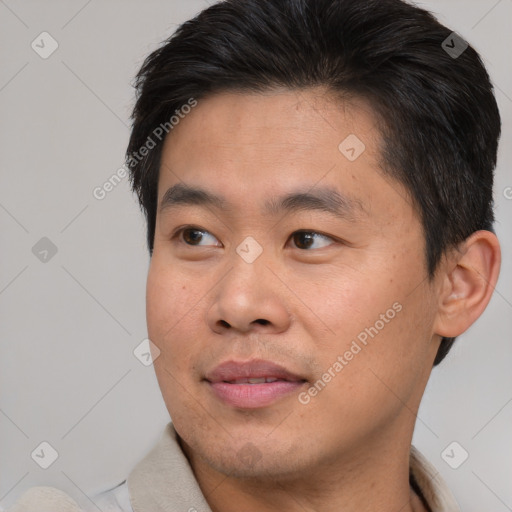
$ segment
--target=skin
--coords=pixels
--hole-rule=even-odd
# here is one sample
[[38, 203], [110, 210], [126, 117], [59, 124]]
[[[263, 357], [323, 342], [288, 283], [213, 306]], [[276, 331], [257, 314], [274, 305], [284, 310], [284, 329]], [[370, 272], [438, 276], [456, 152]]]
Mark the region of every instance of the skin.
[[[336, 99], [320, 88], [299, 91], [275, 90], [262, 94], [222, 93], [203, 99], [173, 130], [164, 144], [158, 188], [159, 205], [167, 188], [179, 183], [198, 187], [224, 197], [230, 206], [219, 211], [210, 205], [176, 205], [158, 212], [154, 247], [147, 282], [147, 316], [149, 337], [162, 352], [154, 364], [162, 394], [183, 448], [213, 511], [398, 511], [425, 510], [408, 486], [409, 452], [416, 415], [442, 336], [458, 336], [480, 315], [489, 300], [499, 269], [499, 246], [493, 233], [479, 231], [443, 259], [434, 280], [427, 279], [424, 236], [417, 211], [403, 187], [380, 171], [379, 160], [380, 134], [371, 108], [361, 100]], [[402, 308], [306, 405], [298, 401], [299, 390], [260, 409], [235, 408], [217, 399], [204, 379], [205, 374], [226, 360], [269, 359], [308, 380], [299, 391], [307, 391], [350, 347], [358, 334], [374, 324], [397, 302]], [[266, 200], [300, 189], [306, 191], [329, 185], [360, 206], [343, 220], [323, 211], [264, 213], [262, 208]], [[337, 147], [350, 134], [355, 134], [367, 147], [355, 161], [349, 161]], [[250, 235], [264, 250], [254, 262], [248, 264], [235, 250]], [[293, 234], [300, 229], [316, 232], [310, 241]], [[204, 231], [181, 232], [183, 225]]]

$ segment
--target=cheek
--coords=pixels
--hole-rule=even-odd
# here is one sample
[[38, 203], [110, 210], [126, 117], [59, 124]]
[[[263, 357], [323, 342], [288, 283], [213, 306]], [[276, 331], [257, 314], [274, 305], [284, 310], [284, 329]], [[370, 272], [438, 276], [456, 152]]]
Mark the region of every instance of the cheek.
[[354, 399], [358, 404], [377, 405], [386, 398], [392, 398], [393, 394], [386, 388], [386, 384], [395, 389], [408, 391], [413, 388], [417, 378], [430, 363], [430, 344], [434, 314], [433, 295], [426, 281], [420, 258], [397, 259], [391, 255], [367, 260], [366, 267], [335, 269], [332, 274], [316, 282], [313, 288], [305, 281], [297, 282], [297, 294], [308, 298], [306, 304], [314, 313], [306, 327], [316, 346], [316, 356], [321, 373], [330, 371], [340, 377], [332, 379], [333, 385], [328, 387], [341, 401]]
[[380, 315], [385, 314], [389, 310], [386, 320], [386, 324], [397, 315], [393, 305], [401, 296], [397, 285], [386, 280], [379, 279], [379, 275], [389, 275], [389, 272], [376, 271], [374, 267], [350, 267], [342, 265], [321, 274], [303, 275], [299, 278], [295, 277], [292, 281], [294, 294], [302, 300], [295, 313], [303, 325], [311, 334], [313, 338], [325, 349], [329, 347], [340, 350], [359, 334], [377, 323], [381, 327]]
[[201, 313], [201, 300], [209, 286], [200, 279], [193, 280], [190, 276], [176, 270], [170, 265], [161, 265], [157, 259], [153, 259], [148, 274], [146, 293], [146, 313], [149, 338], [160, 348], [162, 362], [175, 371], [180, 367], [186, 367], [190, 354], [194, 354], [194, 346], [198, 341], [199, 337], [195, 335], [197, 328], [204, 323], [204, 313]]
[[184, 320], [193, 310], [201, 296], [201, 291], [198, 287], [202, 281], [195, 281], [181, 272], [173, 265], [160, 262], [158, 256], [153, 256], [149, 269], [146, 288], [146, 308], [148, 327], [154, 334], [160, 337]]
[[193, 356], [198, 350], [194, 348], [200, 338], [195, 331], [199, 325], [200, 298], [205, 294], [193, 284], [189, 276], [185, 276], [170, 265], [160, 263], [157, 257], [153, 256], [148, 274], [146, 292], [146, 309], [148, 336], [160, 350], [160, 354], [154, 363], [154, 370], [167, 408], [173, 419], [179, 423], [182, 413], [190, 420], [190, 415], [195, 415], [194, 424], [201, 425], [201, 416], [195, 412], [194, 403], [188, 390], [191, 389], [194, 362]]
[[418, 388], [422, 390], [425, 373], [432, 368], [431, 347], [431, 339], [432, 315], [430, 310], [428, 290], [420, 286], [411, 294], [405, 295], [398, 290], [391, 294], [390, 300], [398, 299], [391, 303], [385, 302], [380, 310], [374, 310], [373, 318], [352, 338], [361, 349], [352, 359], [347, 367], [346, 378], [350, 381], [356, 408], [362, 406], [361, 413], [365, 410], [399, 411], [405, 403], [414, 411]]
[[335, 338], [328, 352], [318, 353], [322, 371], [316, 375], [317, 379], [308, 390], [308, 396], [302, 395], [302, 403], [309, 402], [303, 409], [304, 414], [314, 422], [327, 415], [333, 421], [321, 423], [324, 435], [336, 440], [342, 431], [344, 436], [354, 436], [354, 442], [363, 431], [378, 432], [408, 410], [415, 410], [419, 390], [423, 389], [424, 372], [429, 360], [421, 335], [410, 324], [407, 314], [407, 303], [402, 308], [388, 323], [383, 325], [374, 320], [369, 326], [361, 328], [354, 327], [355, 336], [341, 336]]

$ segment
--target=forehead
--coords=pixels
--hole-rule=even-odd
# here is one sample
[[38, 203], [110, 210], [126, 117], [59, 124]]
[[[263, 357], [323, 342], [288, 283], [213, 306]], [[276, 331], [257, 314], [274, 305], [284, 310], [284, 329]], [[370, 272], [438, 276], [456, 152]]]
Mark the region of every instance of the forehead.
[[[362, 100], [354, 98], [338, 98], [321, 88], [300, 90], [277, 89], [255, 93], [227, 92], [219, 93], [198, 101], [198, 105], [186, 115], [167, 137], [164, 150], [177, 147], [216, 148], [218, 153], [227, 152], [235, 145], [245, 145], [247, 150], [260, 144], [267, 144], [270, 151], [279, 147], [291, 149], [295, 151], [327, 148], [338, 150], [339, 137], [344, 133], [357, 135], [360, 139], [365, 139], [367, 149], [371, 152], [380, 135], [376, 127], [374, 114], [368, 104]], [[337, 157], [339, 153], [332, 152]]]
[[364, 207], [376, 201], [378, 195], [397, 194], [404, 199], [407, 195], [399, 183], [393, 183], [389, 189], [390, 178], [384, 178], [379, 165], [381, 136], [372, 109], [363, 100], [336, 98], [320, 89], [298, 91], [278, 90], [261, 93], [220, 93], [198, 101], [198, 105], [178, 123], [166, 138], [162, 155], [158, 191], [160, 204], [168, 188], [178, 183], [206, 189], [219, 196], [237, 198], [247, 202], [258, 201], [261, 205], [264, 197], [284, 194], [292, 189], [300, 188], [306, 190], [322, 186], [330, 187]]

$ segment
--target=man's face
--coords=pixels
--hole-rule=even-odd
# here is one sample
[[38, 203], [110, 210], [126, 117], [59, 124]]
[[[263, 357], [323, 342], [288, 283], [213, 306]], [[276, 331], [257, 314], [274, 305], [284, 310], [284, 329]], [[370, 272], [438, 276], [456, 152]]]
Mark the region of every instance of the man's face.
[[[147, 283], [147, 314], [149, 338], [162, 350], [154, 365], [168, 411], [188, 450], [214, 469], [230, 475], [295, 475], [372, 451], [380, 444], [388, 446], [411, 435], [416, 411], [431, 369], [440, 338], [433, 333], [437, 284], [427, 281], [422, 225], [404, 189], [378, 169], [380, 136], [370, 109], [364, 102], [330, 101], [321, 90], [283, 91], [261, 94], [218, 94], [202, 101], [172, 130], [164, 146], [158, 186], [158, 208], [154, 246]], [[220, 197], [224, 205], [204, 201], [204, 195], [183, 193], [184, 186]], [[175, 187], [161, 210], [162, 198], [171, 187]], [[337, 192], [338, 204], [331, 198], [332, 191]]]

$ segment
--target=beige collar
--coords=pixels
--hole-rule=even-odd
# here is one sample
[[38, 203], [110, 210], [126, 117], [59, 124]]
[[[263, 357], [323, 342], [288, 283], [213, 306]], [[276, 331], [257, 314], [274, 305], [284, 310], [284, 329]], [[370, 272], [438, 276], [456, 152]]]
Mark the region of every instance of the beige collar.
[[413, 446], [411, 446], [410, 459], [410, 470], [432, 512], [460, 512], [460, 509], [451, 492], [433, 465]]

